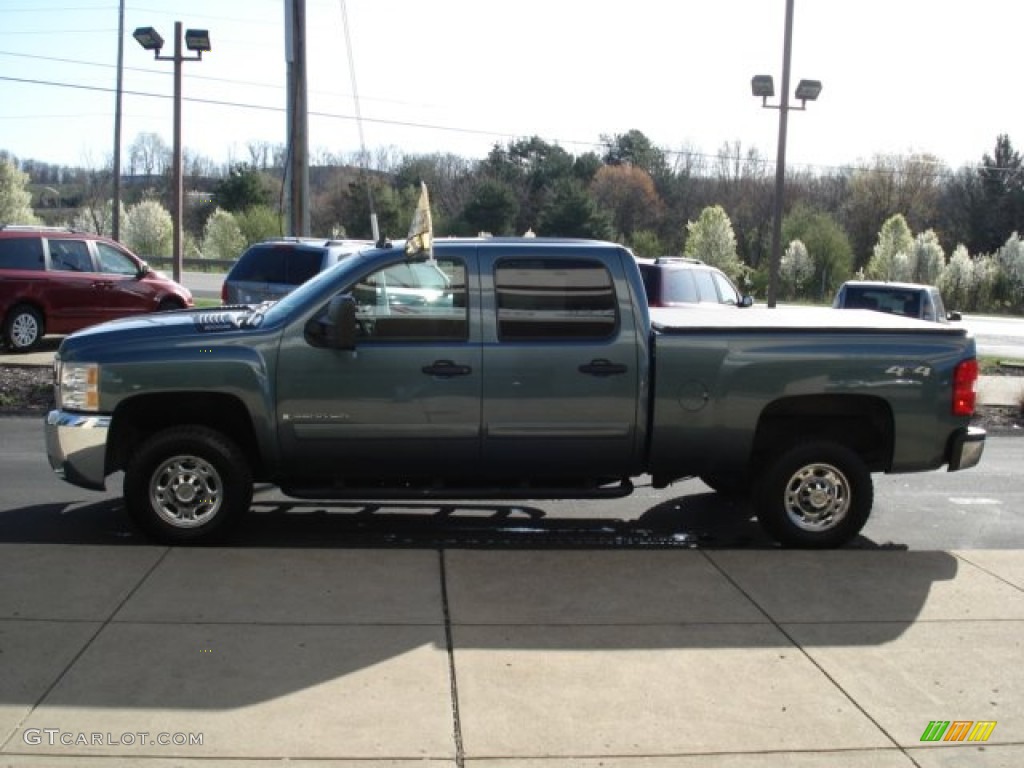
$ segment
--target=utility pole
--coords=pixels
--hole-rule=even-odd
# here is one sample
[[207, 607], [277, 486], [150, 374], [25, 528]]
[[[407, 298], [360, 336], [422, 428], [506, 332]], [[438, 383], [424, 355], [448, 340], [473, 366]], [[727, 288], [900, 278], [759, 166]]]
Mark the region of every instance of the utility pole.
[[310, 236], [309, 185], [308, 118], [305, 27], [306, 23], [305, 0], [285, 0], [285, 21], [287, 76], [287, 147], [284, 178], [287, 213], [287, 234], [294, 236]]
[[120, 241], [121, 176], [121, 140], [122, 118], [123, 84], [123, 60], [124, 16], [125, 5], [124, 0], [120, 0], [119, 8], [117, 67], [113, 161], [112, 240]]

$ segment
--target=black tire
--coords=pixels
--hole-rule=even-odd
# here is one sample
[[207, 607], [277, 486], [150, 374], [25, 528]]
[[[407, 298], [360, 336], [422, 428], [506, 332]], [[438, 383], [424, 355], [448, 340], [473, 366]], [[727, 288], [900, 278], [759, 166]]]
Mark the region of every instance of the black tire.
[[45, 324], [42, 314], [32, 306], [26, 305], [17, 305], [9, 311], [5, 320], [3, 330], [3, 341], [5, 345], [11, 352], [20, 353], [29, 352], [37, 346], [45, 334]]
[[754, 502], [759, 521], [768, 534], [785, 546], [814, 549], [838, 547], [853, 539], [867, 522], [873, 503], [873, 485], [870, 473], [863, 460], [855, 453], [841, 444], [828, 441], [817, 441], [787, 449], [762, 473], [754, 495]]
[[161, 312], [171, 311], [183, 309], [184, 305], [179, 300], [171, 298], [164, 298], [159, 303], [156, 311]]
[[230, 529], [250, 507], [253, 490], [252, 476], [246, 457], [234, 442], [217, 431], [201, 426], [173, 427], [155, 434], [143, 442], [130, 461], [125, 471], [123, 490], [127, 511], [132, 520], [152, 539], [164, 544], [213, 544], [223, 541]]

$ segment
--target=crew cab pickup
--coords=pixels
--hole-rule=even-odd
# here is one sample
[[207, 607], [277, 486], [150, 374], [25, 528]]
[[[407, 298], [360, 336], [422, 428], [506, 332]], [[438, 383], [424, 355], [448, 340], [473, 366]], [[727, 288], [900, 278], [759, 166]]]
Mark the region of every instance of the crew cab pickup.
[[977, 374], [974, 340], [961, 328], [862, 311], [751, 308], [740, 312], [649, 309], [634, 255], [617, 244], [583, 240], [478, 238], [437, 240], [431, 255], [408, 255], [401, 243], [364, 250], [313, 278], [274, 304], [181, 311], [107, 323], [64, 338], [56, 357], [56, 409], [45, 417], [48, 460], [61, 478], [85, 488], [104, 489], [107, 476], [122, 470], [126, 510], [151, 537], [168, 544], [217, 542], [250, 509], [254, 482], [274, 484], [291, 497], [307, 499], [519, 499], [620, 497], [633, 491], [632, 479], [647, 474], [657, 489], [695, 475], [720, 492], [747, 494], [765, 530], [786, 546], [835, 547], [853, 538], [867, 521], [873, 502], [872, 474], [974, 467], [982, 455], [986, 433], [970, 426]]

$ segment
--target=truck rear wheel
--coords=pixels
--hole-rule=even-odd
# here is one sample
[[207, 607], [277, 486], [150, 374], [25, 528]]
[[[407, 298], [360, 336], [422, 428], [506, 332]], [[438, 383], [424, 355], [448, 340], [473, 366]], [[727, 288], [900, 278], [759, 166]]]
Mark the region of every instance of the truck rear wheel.
[[135, 523], [153, 539], [165, 544], [209, 544], [221, 541], [230, 528], [250, 508], [253, 483], [246, 457], [234, 442], [219, 432], [200, 426], [187, 426], [168, 429], [153, 435], [143, 442], [126, 468], [123, 491], [128, 513]]
[[764, 529], [784, 546], [807, 548], [830, 548], [837, 547], [853, 539], [867, 522], [873, 502], [873, 486], [869, 470], [861, 458], [843, 445], [827, 441], [816, 442], [795, 446], [783, 452], [762, 474], [754, 498], [758, 519]]

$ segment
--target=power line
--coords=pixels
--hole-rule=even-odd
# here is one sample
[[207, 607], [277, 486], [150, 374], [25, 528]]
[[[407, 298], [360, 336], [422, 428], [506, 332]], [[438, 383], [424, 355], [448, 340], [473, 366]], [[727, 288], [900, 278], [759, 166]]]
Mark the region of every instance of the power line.
[[[364, 116], [363, 121], [375, 124], [476, 136], [492, 137], [506, 140], [524, 138], [524, 135], [484, 129], [478, 129]], [[880, 168], [876, 166], [834, 165], [789, 163], [789, 167], [796, 169], [802, 168], [808, 171], [829, 171], [835, 174], [872, 173], [904, 174], [907, 170], [894, 168]], [[114, 89], [108, 87], [6, 76], [0, 76], [0, 81], [65, 88], [113, 94]], [[183, 101], [192, 103], [269, 112], [282, 113], [286, 111], [284, 107], [274, 107], [266, 105], [195, 97], [183, 97]], [[723, 155], [679, 149], [658, 149], [666, 156], [698, 158], [715, 162], [723, 159]], [[334, 113], [310, 110], [309, 115], [326, 119], [343, 120], [356, 122], [361, 118], [356, 115]], [[580, 140], [552, 139], [551, 143], [559, 146], [564, 144], [602, 149], [606, 147], [605, 143]], [[124, 90], [123, 94], [148, 98], [171, 99], [170, 95], [141, 91]], [[955, 171], [947, 167], [927, 175], [937, 177], [947, 177], [955, 175]], [[1016, 173], [1021, 169], [984, 166], [987, 171], [1006, 173]], [[775, 164], [771, 160], [758, 158], [757, 162], [767, 169]], [[0, 119], [25, 119], [4, 114]], [[978, 165], [966, 167], [976, 169], [983, 166]], [[935, 165], [941, 165], [943, 161], [935, 161]], [[727, 160], [734, 159], [728, 155]]]

